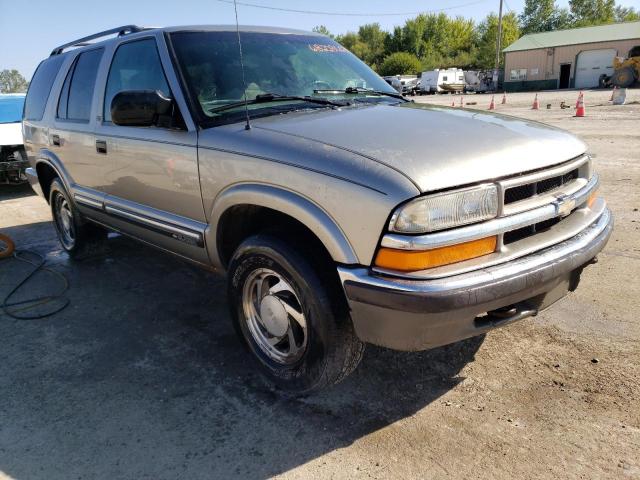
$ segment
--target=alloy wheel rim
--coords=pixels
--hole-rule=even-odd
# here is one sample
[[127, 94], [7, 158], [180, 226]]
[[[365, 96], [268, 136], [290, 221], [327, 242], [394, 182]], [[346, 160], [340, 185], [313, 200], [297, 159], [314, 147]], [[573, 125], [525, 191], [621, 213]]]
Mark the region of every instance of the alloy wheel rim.
[[54, 207], [56, 228], [59, 234], [60, 239], [63, 245], [67, 249], [71, 249], [75, 244], [75, 230], [72, 211], [69, 203], [65, 197], [60, 194], [56, 196]]
[[277, 363], [288, 365], [295, 363], [304, 355], [308, 341], [308, 331], [306, 318], [299, 297], [289, 282], [276, 272], [269, 269], [261, 268], [251, 272], [244, 283], [242, 295], [242, 307], [248, 329], [253, 339], [262, 352]]

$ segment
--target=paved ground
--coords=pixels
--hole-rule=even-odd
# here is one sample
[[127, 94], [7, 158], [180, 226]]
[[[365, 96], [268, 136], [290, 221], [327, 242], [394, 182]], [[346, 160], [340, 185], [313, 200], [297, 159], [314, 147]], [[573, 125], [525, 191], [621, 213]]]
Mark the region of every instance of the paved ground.
[[[590, 145], [618, 225], [599, 263], [585, 271], [581, 288], [550, 311], [483, 337], [429, 352], [409, 354], [368, 347], [362, 366], [346, 381], [329, 391], [303, 399], [285, 399], [263, 382], [230, 328], [222, 279], [123, 238], [111, 238], [107, 250], [81, 262], [69, 262], [56, 243], [46, 204], [23, 189], [0, 187], [0, 229], [15, 238], [20, 246], [45, 254], [53, 267], [69, 276], [68, 309], [43, 321], [16, 321], [0, 316], [0, 479], [107, 479], [304, 478], [640, 478], [640, 319], [640, 211], [640, 90], [630, 93], [631, 105], [610, 107], [607, 92], [586, 92], [587, 118], [572, 118], [572, 110], [559, 110], [560, 100], [575, 104], [576, 92], [540, 94], [543, 111], [530, 111], [531, 94], [510, 95], [506, 106], [498, 105], [498, 111], [550, 123], [580, 134]], [[0, 261], [0, 297], [27, 272], [28, 266], [13, 260]], [[51, 274], [43, 273], [31, 284], [29, 293], [50, 292], [59, 286]], [[472, 94], [464, 99], [485, 110], [490, 98]], [[449, 105], [450, 95], [417, 99]]]

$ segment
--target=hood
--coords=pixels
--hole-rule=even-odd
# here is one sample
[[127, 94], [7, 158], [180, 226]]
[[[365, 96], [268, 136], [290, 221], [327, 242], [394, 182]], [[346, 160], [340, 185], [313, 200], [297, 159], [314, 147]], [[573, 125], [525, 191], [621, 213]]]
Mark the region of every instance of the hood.
[[405, 175], [423, 192], [431, 191], [503, 177], [550, 166], [567, 161], [585, 152], [586, 145], [571, 134], [540, 123], [492, 113], [408, 103], [398, 105], [374, 105], [319, 112], [275, 116], [258, 119], [252, 122], [253, 127], [316, 142], [352, 152], [389, 167]]
[[18, 123], [0, 123], [0, 146], [9, 145], [23, 145], [22, 125], [19, 121]]

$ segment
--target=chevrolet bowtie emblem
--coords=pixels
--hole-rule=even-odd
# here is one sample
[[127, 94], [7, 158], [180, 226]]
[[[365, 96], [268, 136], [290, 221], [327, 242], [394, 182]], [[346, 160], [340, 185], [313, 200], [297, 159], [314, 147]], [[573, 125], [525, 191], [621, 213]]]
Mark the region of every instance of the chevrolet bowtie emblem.
[[563, 194], [558, 194], [560, 195], [556, 195], [556, 199], [553, 203], [555, 206], [557, 215], [561, 217], [566, 217], [572, 212], [576, 205], [575, 199], [571, 198], [567, 195]]

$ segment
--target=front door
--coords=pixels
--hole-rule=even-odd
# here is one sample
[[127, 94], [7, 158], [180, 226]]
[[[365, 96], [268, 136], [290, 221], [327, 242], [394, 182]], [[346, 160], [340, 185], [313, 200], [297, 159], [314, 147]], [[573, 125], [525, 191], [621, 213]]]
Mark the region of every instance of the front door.
[[112, 123], [110, 109], [112, 98], [121, 91], [144, 90], [160, 91], [164, 96], [172, 97], [158, 52], [155, 38], [148, 37], [119, 44], [114, 54], [104, 88], [103, 118], [96, 129], [96, 138], [104, 148], [104, 155], [109, 164], [105, 177], [105, 211], [111, 217], [109, 221], [119, 229], [147, 241], [197, 260], [206, 262], [206, 253], [203, 247], [203, 233], [206, 226], [199, 184], [197, 148], [197, 133], [180, 127], [180, 112], [176, 112], [177, 123], [166, 127], [143, 127], [119, 126]]
[[560, 64], [560, 70], [559, 87], [557, 88], [564, 89], [569, 88], [570, 80], [571, 64]]

